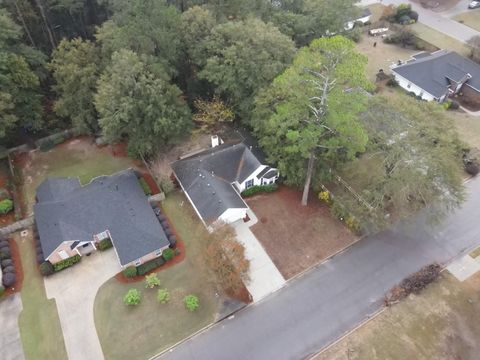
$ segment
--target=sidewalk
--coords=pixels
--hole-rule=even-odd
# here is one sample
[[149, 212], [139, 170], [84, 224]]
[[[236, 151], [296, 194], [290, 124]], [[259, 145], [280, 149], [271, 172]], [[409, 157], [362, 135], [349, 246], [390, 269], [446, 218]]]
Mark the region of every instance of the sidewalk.
[[282, 287], [285, 283], [285, 280], [260, 243], [250, 229], [258, 221], [254, 213], [250, 210], [247, 211], [250, 220], [246, 223], [241, 220], [232, 224], [237, 236], [237, 240], [245, 246], [246, 252], [246, 256], [250, 261], [250, 282], [245, 285], [252, 296], [254, 302], [258, 302], [266, 296]]

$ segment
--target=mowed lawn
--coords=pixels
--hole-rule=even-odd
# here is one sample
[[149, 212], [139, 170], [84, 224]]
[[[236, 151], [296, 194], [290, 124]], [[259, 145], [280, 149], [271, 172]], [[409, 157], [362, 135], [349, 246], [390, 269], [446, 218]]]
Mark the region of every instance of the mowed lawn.
[[447, 272], [443, 272], [438, 281], [432, 284], [418, 295], [413, 295], [392, 307], [388, 308], [381, 314], [346, 337], [321, 354], [316, 356], [313, 360], [381, 360], [385, 359], [396, 360], [410, 359], [423, 360], [478, 359], [480, 351], [480, 281], [480, 272], [463, 283], [457, 280]]
[[[186, 256], [182, 262], [157, 273], [162, 285], [170, 291], [171, 299], [168, 304], [159, 304], [156, 299], [157, 289], [146, 289], [143, 282], [128, 284], [120, 283], [114, 278], [103, 285], [97, 294], [94, 307], [95, 323], [104, 354], [106, 359], [124, 360], [137, 359], [147, 359], [215, 321], [222, 308], [223, 298], [217, 294], [214, 280], [202, 260], [201, 253], [208, 234], [194, 212], [187, 199], [181, 193], [173, 193], [162, 203], [164, 210], [180, 237], [185, 242]], [[125, 305], [122, 300], [125, 294], [131, 288], [137, 288], [143, 293], [140, 305], [130, 307]], [[188, 294], [195, 294], [200, 299], [200, 307], [196, 312], [190, 312], [185, 309], [183, 298]]]
[[427, 42], [441, 49], [452, 50], [462, 55], [467, 56], [469, 53], [468, 47], [464, 44], [457, 40], [449, 36], [431, 28], [421, 23], [416, 23], [408, 26], [414, 31], [418, 37]]
[[312, 191], [309, 201], [309, 206], [301, 206], [301, 192], [289, 187], [282, 186], [275, 192], [247, 198], [247, 202], [259, 220], [251, 229], [283, 276], [287, 279], [296, 275], [334, 254], [354, 242], [358, 238], [346, 228], [343, 223], [331, 216], [329, 208], [318, 200], [316, 193]]
[[46, 152], [36, 151], [29, 153], [22, 158], [21, 164], [17, 165], [17, 171], [21, 173], [22, 183], [21, 188], [24, 202], [25, 212], [31, 215], [35, 198], [35, 191], [39, 184], [49, 176], [56, 176], [79, 177], [82, 184], [86, 184], [93, 178], [102, 175], [109, 175], [136, 165], [133, 160], [125, 156], [115, 155], [112, 147], [108, 146], [102, 147], [98, 147], [93, 143], [91, 138], [84, 137], [68, 141]]
[[453, 18], [454, 20], [470, 27], [478, 31], [480, 31], [480, 9], [476, 9], [474, 10], [470, 10], [465, 12], [458, 15]]
[[480, 149], [480, 117], [470, 115], [462, 111], [453, 111], [447, 113], [453, 121], [462, 140], [466, 142], [469, 146], [474, 147]]
[[31, 229], [30, 228], [28, 236], [23, 237], [18, 233], [14, 234], [14, 238], [18, 245], [23, 268], [24, 276], [23, 284], [21, 294], [23, 309], [19, 317], [19, 325], [22, 343], [26, 360], [36, 360], [40, 359], [61, 360], [67, 359], [67, 356], [58, 314], [55, 301], [54, 299], [47, 299], [43, 279], [37, 268], [36, 258]]

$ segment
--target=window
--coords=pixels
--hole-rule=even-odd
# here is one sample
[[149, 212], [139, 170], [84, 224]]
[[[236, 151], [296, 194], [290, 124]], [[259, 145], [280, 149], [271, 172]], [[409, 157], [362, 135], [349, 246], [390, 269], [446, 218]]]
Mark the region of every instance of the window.
[[69, 258], [69, 257], [66, 251], [62, 250], [58, 252], [58, 254], [60, 257], [60, 258], [64, 260], [65, 259]]
[[141, 260], [139, 259], [135, 261], [134, 265], [137, 266], [141, 265]]
[[96, 235], [96, 240], [99, 241], [109, 238], [109, 234], [107, 229], [106, 231], [104, 231]]
[[254, 181], [255, 180], [251, 179], [247, 181], [246, 180], [245, 187], [247, 189], [253, 186], [254, 185]]
[[156, 251], [155, 254], [157, 257], [161, 255], [162, 255], [162, 250], [160, 249]]
[[410, 88], [411, 87], [411, 83], [410, 82], [407, 86], [407, 88]]

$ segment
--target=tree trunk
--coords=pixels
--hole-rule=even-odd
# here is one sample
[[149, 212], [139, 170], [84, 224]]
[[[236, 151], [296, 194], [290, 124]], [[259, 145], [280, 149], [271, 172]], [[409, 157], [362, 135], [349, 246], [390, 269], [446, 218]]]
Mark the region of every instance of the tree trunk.
[[14, 2], [18, 17], [22, 24], [26, 34], [33, 48], [34, 47], [35, 49], [36, 46], [34, 41], [29, 30], [27, 25], [25, 21], [21, 10], [16, 0]]
[[43, 7], [42, 0], [35, 0], [35, 4], [36, 4], [38, 8], [46, 29], [52, 50], [52, 51], [56, 48], [56, 44], [52, 30], [51, 30]]
[[311, 182], [311, 180], [313, 176], [315, 160], [315, 156], [314, 151], [312, 151], [309, 158], [308, 163], [307, 174], [303, 192], [301, 204], [304, 206], [306, 206], [308, 202], [308, 198]]

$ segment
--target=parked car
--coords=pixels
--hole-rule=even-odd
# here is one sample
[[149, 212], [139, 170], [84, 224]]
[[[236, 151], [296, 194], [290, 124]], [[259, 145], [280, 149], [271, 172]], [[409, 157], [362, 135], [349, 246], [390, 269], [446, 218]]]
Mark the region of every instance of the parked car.
[[469, 9], [473, 9], [480, 8], [480, 1], [471, 1], [468, 6]]

